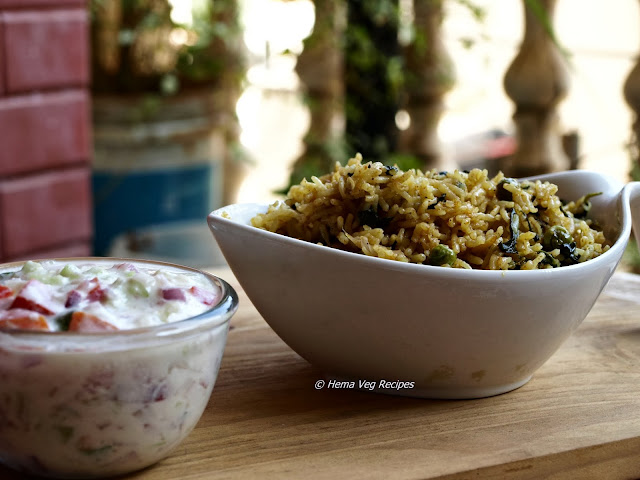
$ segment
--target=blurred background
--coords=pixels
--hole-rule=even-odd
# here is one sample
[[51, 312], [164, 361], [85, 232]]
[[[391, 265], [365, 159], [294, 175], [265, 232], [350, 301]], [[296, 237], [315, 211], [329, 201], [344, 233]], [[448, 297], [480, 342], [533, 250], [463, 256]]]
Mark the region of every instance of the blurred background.
[[634, 69], [640, 46], [640, 7], [637, 1], [587, 2], [576, 0], [382, 0], [367, 2], [319, 0], [0, 0], [0, 254], [1, 260], [87, 254], [156, 258], [203, 267], [223, 262], [204, 221], [209, 211], [234, 202], [273, 202], [302, 178], [321, 174], [360, 151], [365, 159], [420, 169], [485, 168], [517, 176], [581, 167], [606, 173], [626, 182], [634, 178], [637, 161], [635, 119], [640, 107], [640, 69]]

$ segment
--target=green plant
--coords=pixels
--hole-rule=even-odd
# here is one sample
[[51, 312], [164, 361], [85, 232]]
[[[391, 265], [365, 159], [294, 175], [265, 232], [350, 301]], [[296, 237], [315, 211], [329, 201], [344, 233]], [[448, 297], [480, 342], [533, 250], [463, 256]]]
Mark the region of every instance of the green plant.
[[241, 30], [236, 0], [193, 0], [191, 11], [186, 20], [176, 18], [170, 0], [90, 0], [91, 35], [92, 39], [92, 89], [94, 93], [139, 94], [173, 95], [186, 88], [215, 85], [221, 82], [241, 82], [245, 68], [242, 55], [238, 55], [238, 47]]

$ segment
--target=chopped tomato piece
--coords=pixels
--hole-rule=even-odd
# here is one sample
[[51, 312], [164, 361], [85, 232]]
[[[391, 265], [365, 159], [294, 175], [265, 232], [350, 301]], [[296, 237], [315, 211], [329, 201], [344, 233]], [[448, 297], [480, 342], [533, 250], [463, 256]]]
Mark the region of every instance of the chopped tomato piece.
[[206, 290], [197, 286], [192, 286], [189, 290], [194, 297], [206, 305], [213, 305], [219, 299], [219, 295], [212, 291]]
[[106, 290], [98, 286], [99, 287], [95, 287], [88, 293], [87, 297], [89, 301], [94, 301], [101, 302], [105, 300], [106, 296]]
[[51, 315], [62, 310], [62, 305], [55, 301], [53, 297], [53, 290], [50, 286], [36, 280], [29, 280], [20, 291], [12, 303], [10, 309], [22, 308], [21, 309], [31, 310], [44, 315]]
[[110, 323], [103, 320], [94, 315], [88, 314], [84, 312], [77, 311], [72, 314], [68, 330], [71, 331], [86, 333], [91, 332], [98, 332], [115, 331], [119, 329]]
[[17, 308], [0, 312], [0, 329], [15, 329], [39, 331], [48, 331], [49, 327], [44, 316], [33, 311], [24, 309]]
[[90, 283], [92, 286], [87, 295], [87, 299], [91, 302], [95, 301], [99, 302], [103, 302], [106, 298], [106, 290], [101, 287], [97, 276], [90, 281]]
[[13, 295], [13, 290], [10, 288], [4, 285], [0, 285], [0, 299], [5, 298], [7, 298]]

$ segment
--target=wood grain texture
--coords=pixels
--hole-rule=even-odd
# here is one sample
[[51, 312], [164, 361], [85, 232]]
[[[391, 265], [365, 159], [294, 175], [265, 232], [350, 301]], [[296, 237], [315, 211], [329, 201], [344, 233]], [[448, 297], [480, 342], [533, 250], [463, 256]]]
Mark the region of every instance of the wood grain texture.
[[[170, 457], [148, 469], [125, 477], [137, 479], [182, 480], [235, 478], [380, 479], [577, 479], [640, 479], [640, 277], [625, 273], [617, 273], [581, 327], [525, 386], [513, 392], [486, 399], [454, 401], [414, 399], [349, 390], [314, 389], [314, 384], [323, 374], [295, 354], [268, 328], [240, 289], [241, 307], [234, 317], [222, 366], [209, 406], [195, 430]], [[0, 468], [0, 479], [25, 478]], [[214, 271], [238, 287], [229, 270]]]

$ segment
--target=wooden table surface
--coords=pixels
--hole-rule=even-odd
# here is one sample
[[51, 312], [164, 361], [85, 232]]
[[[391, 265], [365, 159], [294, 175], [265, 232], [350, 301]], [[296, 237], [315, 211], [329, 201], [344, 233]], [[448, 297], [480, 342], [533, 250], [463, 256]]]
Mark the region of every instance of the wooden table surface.
[[[323, 374], [291, 351], [264, 322], [226, 268], [213, 272], [228, 280], [239, 290], [240, 308], [232, 320], [226, 351], [212, 398], [198, 426], [170, 457], [154, 466], [125, 478], [162, 480], [213, 479], [344, 479], [579, 479], [640, 478], [640, 276], [617, 272], [581, 327], [524, 387], [506, 394], [479, 400], [441, 401], [398, 397], [351, 390], [314, 389], [315, 383]], [[0, 467], [0, 479], [24, 478]]]

